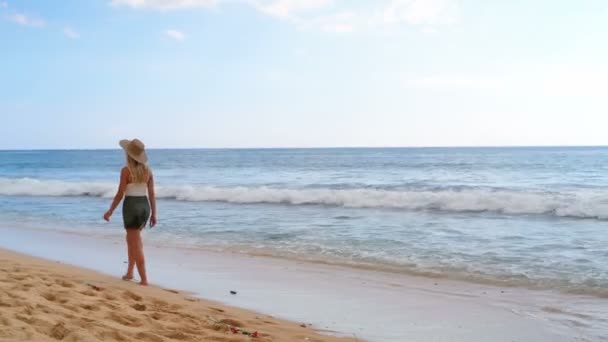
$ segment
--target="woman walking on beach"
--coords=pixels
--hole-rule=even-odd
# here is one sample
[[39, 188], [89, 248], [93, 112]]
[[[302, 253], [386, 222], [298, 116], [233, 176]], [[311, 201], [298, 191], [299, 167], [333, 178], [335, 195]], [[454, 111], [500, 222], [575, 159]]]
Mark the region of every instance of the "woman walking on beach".
[[151, 170], [147, 165], [147, 157], [144, 144], [138, 139], [132, 140], [122, 140], [118, 143], [126, 153], [126, 165], [121, 171], [119, 187], [110, 208], [104, 215], [104, 219], [108, 221], [116, 208], [124, 197], [122, 212], [128, 252], [128, 267], [123, 279], [132, 281], [134, 268], [137, 265], [141, 285], [148, 285], [141, 235], [141, 231], [150, 219], [150, 227], [154, 227], [156, 223], [156, 205], [153, 176]]

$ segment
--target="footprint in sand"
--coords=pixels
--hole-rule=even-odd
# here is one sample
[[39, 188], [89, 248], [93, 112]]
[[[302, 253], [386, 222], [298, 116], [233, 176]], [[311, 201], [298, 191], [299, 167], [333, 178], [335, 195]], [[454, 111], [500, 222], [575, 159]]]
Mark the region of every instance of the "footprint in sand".
[[102, 296], [106, 299], [111, 301], [116, 300], [116, 297], [108, 293], [107, 293]]
[[54, 282], [58, 285], [67, 288], [73, 288], [74, 286], [74, 284], [70, 282], [63, 279], [58, 279]]
[[[110, 330], [112, 331], [102, 331], [102, 332], [97, 334], [97, 335], [102, 341], [106, 340], [115, 341], [130, 341], [130, 340], [119, 332], [115, 330]], [[140, 339], [143, 341], [148, 341], [150, 340], [144, 339]]]
[[137, 334], [136, 333], [135, 337], [137, 340], [155, 342], [163, 342], [164, 340], [163, 338], [159, 336], [152, 333], [146, 332], [141, 332]]
[[143, 325], [141, 321], [137, 318], [129, 315], [120, 314], [113, 312], [107, 317], [110, 319], [122, 325], [130, 327], [139, 327]]
[[82, 308], [89, 311], [99, 311], [99, 307], [95, 305], [86, 304], [79, 306]]
[[153, 299], [153, 305], [157, 306], [158, 307], [165, 307], [169, 306], [169, 303], [163, 300], [155, 299]]
[[42, 297], [51, 302], [53, 302], [57, 300], [57, 298], [55, 294], [53, 293], [47, 292], [40, 295], [42, 296]]
[[47, 314], [52, 312], [52, 310], [48, 307], [44, 305], [38, 304], [36, 306], [36, 310], [39, 311], [44, 312], [42, 313], [47, 313]]
[[96, 297], [97, 295], [96, 293], [91, 290], [84, 290], [86, 291], [78, 292], [81, 294], [92, 297]]
[[3, 327], [8, 327], [12, 326], [12, 325], [11, 321], [7, 318], [0, 315], [0, 325], [5, 326]]
[[235, 327], [243, 327], [243, 324], [240, 322], [236, 320], [227, 318], [226, 319], [222, 319], [218, 322], [220, 323], [228, 325]]
[[70, 305], [63, 305], [63, 309], [64, 308], [71, 311], [78, 313], [80, 312], [80, 308], [76, 307], [78, 306]]
[[129, 299], [137, 301], [141, 301], [142, 299], [142, 297], [128, 290], [123, 293], [123, 297], [124, 297], [127, 299]]
[[62, 340], [71, 332], [64, 326], [66, 325], [62, 322], [55, 324], [51, 330], [49, 336], [58, 340]]
[[182, 306], [178, 304], [173, 304], [168, 307], [172, 310], [177, 310], [175, 311], [182, 309]]
[[29, 325], [33, 324], [35, 321], [35, 319], [33, 317], [17, 313], [14, 317], [18, 320], [23, 322]]
[[29, 304], [27, 304], [23, 310], [24, 313], [28, 315], [32, 315], [34, 312], [34, 308]]
[[164, 319], [164, 315], [161, 314], [157, 312], [156, 312], [149, 316], [153, 319], [156, 320], [162, 320]]
[[146, 309], [146, 305], [137, 303], [133, 305], [132, 304], [132, 308], [138, 311], [145, 311]]
[[56, 302], [61, 304], [65, 304], [70, 300], [68, 299], [72, 294], [68, 292], [63, 291], [61, 292], [46, 292], [41, 295], [42, 297], [51, 302]]
[[120, 307], [116, 304], [111, 302], [101, 301], [99, 304], [112, 310], [115, 310], [119, 308]]
[[162, 333], [163, 336], [174, 340], [187, 340], [191, 337], [190, 336], [181, 331], [168, 331], [170, 332], [166, 332]]
[[12, 301], [10, 299], [4, 298], [5, 297], [1, 295], [3, 294], [0, 294], [0, 308], [3, 307], [12, 307], [13, 305]]

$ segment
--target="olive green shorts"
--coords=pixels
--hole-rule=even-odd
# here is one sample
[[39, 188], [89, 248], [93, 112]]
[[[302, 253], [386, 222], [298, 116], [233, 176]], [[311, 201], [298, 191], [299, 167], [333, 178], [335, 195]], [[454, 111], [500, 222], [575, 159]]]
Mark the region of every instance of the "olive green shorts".
[[126, 196], [123, 201], [122, 213], [123, 217], [124, 227], [126, 229], [140, 229], [144, 228], [147, 222], [150, 215], [150, 207], [149, 202], [147, 196]]

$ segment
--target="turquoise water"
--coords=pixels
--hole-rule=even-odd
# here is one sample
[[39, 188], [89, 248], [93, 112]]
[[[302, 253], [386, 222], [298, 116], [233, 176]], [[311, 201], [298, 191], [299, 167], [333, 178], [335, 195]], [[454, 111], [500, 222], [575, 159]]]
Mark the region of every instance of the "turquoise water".
[[[149, 155], [157, 183], [159, 200], [159, 225], [145, 237], [154, 244], [232, 251], [458, 279], [470, 281], [554, 289], [607, 296], [608, 289], [608, 148], [555, 148], [308, 149], [192, 150], [150, 150]], [[24, 226], [97, 235], [123, 234], [119, 210], [109, 225], [100, 219], [115, 192], [124, 156], [119, 150], [93, 151], [0, 151], [0, 223], [9, 226]]]

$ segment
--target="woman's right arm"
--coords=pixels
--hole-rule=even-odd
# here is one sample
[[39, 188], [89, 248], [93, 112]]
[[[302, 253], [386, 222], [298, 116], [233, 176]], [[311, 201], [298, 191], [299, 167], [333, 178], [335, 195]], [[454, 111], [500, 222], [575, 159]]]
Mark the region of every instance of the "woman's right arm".
[[148, 188], [148, 192], [151, 209], [150, 226], [151, 228], [155, 226], [157, 221], [156, 216], [156, 200], [153, 175], [150, 171], [150, 174], [147, 186]]
[[125, 166], [121, 171], [119, 186], [110, 208], [104, 215], [104, 220], [108, 221], [116, 208], [123, 198], [125, 193], [127, 182], [128, 174], [128, 170]]

